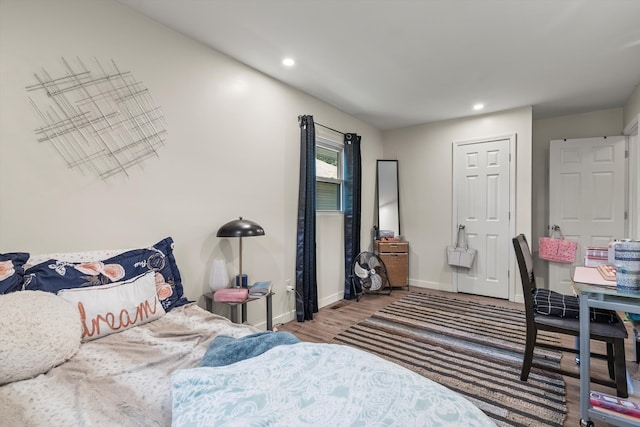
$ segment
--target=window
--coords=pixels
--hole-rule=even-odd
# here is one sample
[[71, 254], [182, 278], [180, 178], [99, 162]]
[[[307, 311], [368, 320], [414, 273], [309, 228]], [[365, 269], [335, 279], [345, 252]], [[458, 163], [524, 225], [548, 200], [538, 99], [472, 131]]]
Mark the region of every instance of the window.
[[316, 211], [342, 211], [343, 157], [343, 144], [317, 137], [316, 140]]

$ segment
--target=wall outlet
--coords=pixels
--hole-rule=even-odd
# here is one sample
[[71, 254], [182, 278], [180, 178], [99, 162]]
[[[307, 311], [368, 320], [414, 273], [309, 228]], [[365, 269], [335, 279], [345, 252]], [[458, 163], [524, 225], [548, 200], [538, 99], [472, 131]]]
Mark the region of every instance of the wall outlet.
[[284, 281], [286, 282], [285, 283], [286, 291], [289, 292], [294, 292], [294, 289], [292, 285], [291, 287], [291, 281], [292, 280], [288, 279]]

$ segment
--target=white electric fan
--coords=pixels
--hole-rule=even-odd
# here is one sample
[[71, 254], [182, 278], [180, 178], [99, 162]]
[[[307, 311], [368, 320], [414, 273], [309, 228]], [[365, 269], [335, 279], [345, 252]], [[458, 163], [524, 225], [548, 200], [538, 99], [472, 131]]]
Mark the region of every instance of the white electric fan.
[[383, 261], [374, 253], [368, 251], [364, 251], [357, 255], [354, 261], [353, 269], [356, 280], [358, 280], [364, 292], [379, 292], [385, 289], [391, 289], [387, 275], [386, 268]]

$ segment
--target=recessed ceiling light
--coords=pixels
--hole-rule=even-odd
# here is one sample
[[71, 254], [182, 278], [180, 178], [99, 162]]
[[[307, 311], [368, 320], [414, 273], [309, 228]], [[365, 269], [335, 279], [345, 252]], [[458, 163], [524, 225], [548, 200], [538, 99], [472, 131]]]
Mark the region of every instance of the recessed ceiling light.
[[291, 58], [284, 58], [282, 61], [282, 63], [284, 66], [291, 67], [295, 65], [295, 60]]
[[484, 109], [484, 104], [480, 103], [476, 103], [478, 104], [473, 105], [473, 109], [477, 111], [477, 110], [481, 110]]

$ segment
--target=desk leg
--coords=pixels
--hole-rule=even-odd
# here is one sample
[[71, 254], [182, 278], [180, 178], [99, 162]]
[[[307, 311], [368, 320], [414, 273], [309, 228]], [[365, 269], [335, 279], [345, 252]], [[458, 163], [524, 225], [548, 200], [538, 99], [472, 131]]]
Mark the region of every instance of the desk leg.
[[242, 324], [246, 324], [247, 322], [247, 314], [246, 303], [243, 303], [241, 308], [242, 312], [241, 311], [242, 319]]
[[588, 410], [590, 406], [589, 396], [590, 392], [590, 318], [589, 313], [588, 298], [587, 294], [580, 294], [579, 298], [580, 314], [579, 312], [580, 334], [580, 411], [581, 425], [589, 425], [589, 419]]
[[269, 294], [266, 297], [266, 318], [267, 330], [269, 331], [273, 330], [272, 319], [272, 296], [273, 295]]
[[237, 305], [233, 304], [231, 305], [230, 306], [230, 314], [231, 320], [233, 323], [237, 323]]

